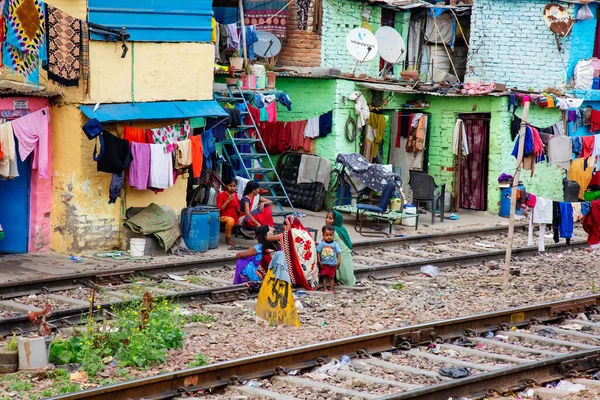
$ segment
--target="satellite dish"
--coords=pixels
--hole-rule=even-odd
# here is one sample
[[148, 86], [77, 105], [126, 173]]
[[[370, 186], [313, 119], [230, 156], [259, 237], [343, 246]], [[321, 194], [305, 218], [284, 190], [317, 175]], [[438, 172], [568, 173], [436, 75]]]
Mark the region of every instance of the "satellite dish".
[[401, 61], [405, 53], [405, 44], [402, 37], [398, 31], [391, 27], [383, 26], [377, 30], [375, 35], [378, 45], [378, 52], [385, 61], [391, 64], [396, 64]]
[[574, 22], [572, 18], [564, 7], [558, 4], [554, 3], [550, 3], [545, 6], [543, 14], [543, 17], [546, 24], [556, 35], [563, 37], [567, 36], [570, 32]]
[[257, 30], [258, 41], [254, 45], [254, 53], [260, 57], [266, 58], [273, 57], [280, 53], [281, 49], [281, 41], [274, 35], [270, 33], [263, 31]]
[[346, 39], [346, 47], [351, 56], [357, 60], [357, 62], [365, 62], [373, 60], [377, 54], [378, 44], [375, 35], [365, 28], [357, 28], [350, 31]]

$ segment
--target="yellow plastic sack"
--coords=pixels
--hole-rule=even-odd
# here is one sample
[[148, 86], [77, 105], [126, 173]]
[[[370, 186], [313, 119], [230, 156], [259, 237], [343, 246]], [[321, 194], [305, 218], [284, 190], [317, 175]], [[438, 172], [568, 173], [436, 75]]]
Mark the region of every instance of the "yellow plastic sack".
[[275, 278], [272, 268], [270, 269], [265, 277], [258, 296], [256, 310], [256, 315], [274, 325], [285, 325], [299, 327], [300, 325], [291, 286], [288, 282]]

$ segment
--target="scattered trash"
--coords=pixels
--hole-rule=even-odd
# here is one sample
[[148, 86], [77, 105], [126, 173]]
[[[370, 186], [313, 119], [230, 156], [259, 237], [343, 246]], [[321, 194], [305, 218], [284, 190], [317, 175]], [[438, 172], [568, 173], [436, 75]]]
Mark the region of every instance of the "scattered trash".
[[349, 365], [351, 361], [348, 356], [343, 356], [342, 361], [338, 361], [338, 360], [334, 358], [328, 363], [320, 367], [313, 372], [316, 374], [322, 374], [324, 375], [335, 376], [339, 370], [349, 370]]
[[448, 219], [453, 220], [459, 220], [459, 218], [456, 214], [452, 213], [448, 216]]
[[586, 386], [581, 384], [574, 384], [568, 381], [562, 380], [556, 385], [556, 389], [561, 390], [567, 391], [572, 393], [576, 393], [586, 389]]
[[27, 297], [30, 299], [36, 299], [37, 297], [37, 295], [36, 294], [32, 294]]
[[304, 306], [300, 300], [296, 299], [295, 302], [296, 307], [297, 311], [303, 310], [304, 308]]
[[567, 325], [561, 325], [560, 328], [563, 329], [570, 330], [581, 331], [583, 330], [583, 326], [578, 324], [569, 324]]
[[494, 333], [492, 331], [488, 331], [485, 337], [485, 338], [490, 339], [494, 338]]
[[536, 331], [536, 333], [542, 336], [547, 337], [556, 336], [559, 334], [552, 328], [546, 328]]
[[592, 374], [592, 379], [595, 380], [600, 380], [600, 371], [598, 372], [596, 372], [593, 376]]
[[470, 376], [470, 374], [469, 370], [463, 367], [455, 366], [451, 367], [444, 367], [440, 369], [439, 374], [443, 376], [448, 377], [455, 379], [458, 379]]
[[430, 277], [435, 278], [439, 273], [439, 268], [432, 265], [426, 265], [420, 268], [420, 272]]
[[504, 335], [495, 335], [494, 338], [495, 339], [502, 341], [508, 341], [509, 337]]
[[295, 214], [296, 217], [301, 218], [306, 217], [307, 215], [307, 214], [300, 212], [296, 211]]
[[173, 280], [178, 281], [185, 281], [186, 279], [180, 276], [172, 274], [168, 274], [168, 277]]
[[386, 360], [391, 358], [392, 357], [392, 353], [388, 352], [382, 352], [381, 355], [380, 354], [382, 360]]
[[395, 234], [395, 237], [401, 238], [402, 237], [407, 237], [407, 236], [406, 234], [402, 234], [398, 233], [400, 234]]
[[306, 292], [304, 291], [300, 291], [300, 290], [295, 293], [298, 295], [306, 295]]
[[83, 257], [79, 256], [71, 256], [71, 260], [77, 262], [82, 262], [84, 261]]
[[244, 383], [244, 386], [252, 387], [256, 388], [260, 388], [262, 386], [260, 382], [258, 380], [252, 379], [254, 380], [250, 380]]
[[464, 337], [459, 337], [451, 343], [454, 345], [464, 347], [475, 347], [475, 343], [469, 339], [468, 339]]

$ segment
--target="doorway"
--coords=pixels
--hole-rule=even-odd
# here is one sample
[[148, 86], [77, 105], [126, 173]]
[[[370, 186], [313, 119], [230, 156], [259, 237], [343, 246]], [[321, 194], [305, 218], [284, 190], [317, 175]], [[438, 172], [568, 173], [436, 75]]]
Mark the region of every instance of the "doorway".
[[466, 132], [469, 154], [459, 158], [460, 181], [459, 206], [461, 208], [480, 211], [486, 211], [487, 207], [488, 158], [489, 154], [489, 146], [490, 114], [463, 114], [458, 117], [463, 120]]
[[[27, 253], [29, 240], [29, 228], [31, 173], [30, 156], [23, 162], [17, 154], [19, 176], [13, 179], [8, 180], [0, 179], [0, 211], [0, 224], [4, 232], [4, 237], [0, 242], [0, 253]], [[18, 145], [15, 137], [16, 147]]]

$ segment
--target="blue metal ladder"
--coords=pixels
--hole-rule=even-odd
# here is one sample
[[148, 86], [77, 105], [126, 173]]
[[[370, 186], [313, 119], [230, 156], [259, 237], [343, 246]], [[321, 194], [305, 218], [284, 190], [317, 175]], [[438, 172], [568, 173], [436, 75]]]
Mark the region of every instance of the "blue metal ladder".
[[[232, 149], [231, 153], [224, 148], [222, 149], [228, 163], [234, 167], [234, 161], [239, 161], [237, 169], [234, 169], [234, 174], [258, 182], [260, 187], [268, 191], [270, 195], [262, 196], [273, 202], [273, 206], [277, 206], [280, 211], [273, 210], [273, 216], [285, 216], [296, 213], [285, 188], [282, 183], [260, 134], [258, 127], [251, 113], [247, 111], [241, 111], [242, 123], [239, 127], [226, 127], [227, 136], [222, 145], [230, 145]], [[227, 85], [225, 97], [215, 90], [214, 99], [221, 103], [243, 103], [246, 110], [249, 110], [249, 105], [242, 90], [236, 85]], [[250, 145], [250, 151], [239, 151], [241, 145]], [[250, 115], [251, 125], [244, 125], [244, 117]], [[264, 151], [259, 151], [255, 146], [260, 143]], [[250, 167], [247, 167], [244, 161], [250, 160]], [[254, 129], [253, 137], [249, 134]], [[287, 210], [283, 208], [288, 207], [292, 210]], [[265, 160], [269, 163], [266, 166]]]

